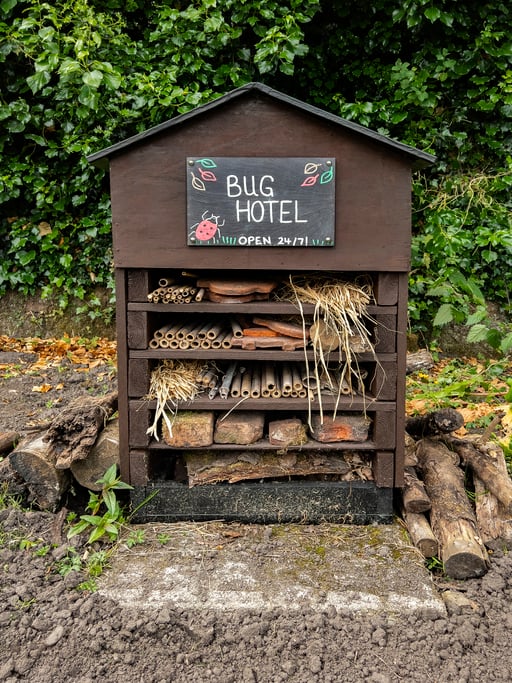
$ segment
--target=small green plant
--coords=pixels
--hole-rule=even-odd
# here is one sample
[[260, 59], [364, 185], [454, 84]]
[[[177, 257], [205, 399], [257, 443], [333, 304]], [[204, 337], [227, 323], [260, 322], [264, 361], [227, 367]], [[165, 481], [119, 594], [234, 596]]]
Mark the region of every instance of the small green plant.
[[55, 563], [55, 568], [58, 574], [64, 577], [68, 575], [72, 571], [80, 571], [82, 568], [82, 562], [80, 557], [75, 549], [70, 547], [68, 550], [67, 555], [62, 558]]
[[101, 550], [93, 553], [87, 557], [85, 569], [89, 576], [93, 578], [99, 577], [103, 572], [109, 565], [110, 552], [106, 550]]
[[437, 574], [444, 574], [444, 563], [436, 556], [426, 559], [426, 566], [428, 570]]
[[125, 541], [127, 547], [130, 548], [134, 547], [136, 545], [142, 545], [145, 541], [145, 531], [141, 529], [137, 529], [130, 532], [128, 536]]
[[91, 531], [87, 542], [91, 544], [106, 536], [110, 542], [118, 538], [119, 532], [126, 519], [122, 508], [115, 492], [119, 490], [133, 489], [130, 485], [123, 482], [117, 474], [117, 467], [115, 463], [108, 469], [103, 477], [96, 482], [103, 487], [99, 493], [91, 492], [86, 509], [90, 514], [80, 515], [80, 521], [73, 525], [68, 532], [68, 539], [78, 535], [85, 531]]
[[157, 539], [160, 544], [160, 545], [164, 546], [165, 545], [170, 541], [171, 537], [170, 535], [164, 532], [158, 534]]

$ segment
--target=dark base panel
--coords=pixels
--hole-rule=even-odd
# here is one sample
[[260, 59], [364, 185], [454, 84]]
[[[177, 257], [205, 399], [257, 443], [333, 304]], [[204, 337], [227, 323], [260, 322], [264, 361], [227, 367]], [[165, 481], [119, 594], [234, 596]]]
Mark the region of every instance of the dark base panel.
[[[319, 523], [323, 522], [360, 525], [371, 524], [390, 524], [393, 520], [393, 488], [378, 488], [373, 482], [356, 481], [349, 482], [274, 482], [205, 485], [192, 488], [175, 482], [156, 481], [144, 486], [135, 487], [131, 494], [132, 509], [142, 505], [133, 518], [136, 523], [221, 520], [248, 523]], [[148, 502], [141, 504], [148, 496], [153, 496]]]

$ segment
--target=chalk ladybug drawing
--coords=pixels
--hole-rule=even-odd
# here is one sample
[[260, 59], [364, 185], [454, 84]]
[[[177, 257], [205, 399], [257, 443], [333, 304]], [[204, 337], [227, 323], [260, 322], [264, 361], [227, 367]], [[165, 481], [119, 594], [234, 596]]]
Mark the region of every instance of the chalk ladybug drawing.
[[190, 236], [194, 236], [198, 241], [208, 241], [213, 238], [214, 238], [217, 233], [220, 237], [220, 228], [224, 225], [225, 221], [219, 222], [220, 216], [211, 215], [207, 218], [208, 211], [205, 211], [202, 216], [202, 220], [198, 223], [192, 226]]

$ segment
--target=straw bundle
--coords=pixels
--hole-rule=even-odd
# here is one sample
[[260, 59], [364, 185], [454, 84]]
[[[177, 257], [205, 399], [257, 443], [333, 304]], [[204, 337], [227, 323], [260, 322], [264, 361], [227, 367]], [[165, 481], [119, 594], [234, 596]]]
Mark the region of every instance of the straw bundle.
[[157, 405], [153, 422], [147, 431], [148, 434], [158, 440], [157, 427], [161, 416], [165, 420], [170, 434], [172, 435], [172, 424], [164, 408], [170, 408], [173, 415], [177, 410], [179, 402], [193, 400], [203, 389], [202, 383], [198, 382], [203, 365], [202, 361], [165, 360], [151, 372], [150, 385], [146, 400], [156, 400]]
[[[313, 323], [309, 329], [311, 345], [314, 353], [314, 374], [319, 388], [322, 381], [327, 381], [333, 391], [338, 391], [338, 401], [342, 393], [340, 387], [345, 386], [345, 393], [352, 393], [352, 375], [355, 375], [358, 387], [363, 386], [359, 373], [357, 359], [353, 349], [352, 338], [357, 337], [360, 342], [372, 350], [371, 335], [364, 322], [370, 320], [366, 309], [373, 300], [372, 288], [369, 282], [358, 283], [341, 281], [327, 276], [308, 279], [290, 275], [289, 284], [285, 291], [285, 296], [295, 301], [301, 312], [304, 330], [306, 326], [303, 310], [303, 304], [314, 304]], [[342, 365], [340, 377], [332, 378], [329, 371], [327, 354], [335, 348], [339, 349], [339, 360]], [[321, 399], [321, 391], [318, 391], [320, 414], [323, 422], [323, 411]]]

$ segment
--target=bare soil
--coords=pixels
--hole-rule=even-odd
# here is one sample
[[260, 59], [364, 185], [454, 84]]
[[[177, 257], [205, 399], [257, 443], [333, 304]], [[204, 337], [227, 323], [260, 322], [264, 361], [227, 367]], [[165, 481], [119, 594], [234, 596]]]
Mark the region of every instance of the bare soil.
[[[509, 644], [512, 621], [512, 552], [493, 552], [489, 572], [480, 578], [457, 583], [442, 577], [435, 579], [440, 592], [466, 598], [464, 602], [450, 605], [446, 616], [433, 618], [428, 612], [409, 615], [347, 613], [332, 606], [322, 612], [308, 610], [307, 605], [292, 605], [293, 609], [226, 611], [123, 607], [102, 594], [77, 588], [87, 578], [79, 571], [71, 571], [64, 577], [58, 573], [59, 563], [70, 554], [62, 512], [25, 511], [10, 507], [0, 513], [0, 682], [77, 683], [139, 681], [143, 683], [312, 683], [420, 681], [467, 683], [509, 682], [512, 677], [512, 653]], [[106, 393], [115, 387], [115, 376], [104, 364], [81, 373], [77, 365], [64, 359], [56, 365], [0, 379], [0, 431], [16, 430], [23, 434], [35, 424], [43, 425], [66, 403], [80, 395]], [[80, 492], [62, 503], [69, 508], [80, 506]], [[75, 539], [76, 551], [82, 557], [91, 550]], [[274, 552], [270, 538], [259, 548], [262, 553]], [[34, 359], [17, 357], [16, 364], [30, 366]], [[12, 488], [22, 493], [22, 483], [11, 481]], [[0, 365], [12, 362], [0, 353]], [[52, 386], [44, 393], [33, 387]], [[204, 570], [208, 572], [208, 555], [204, 556]]]

